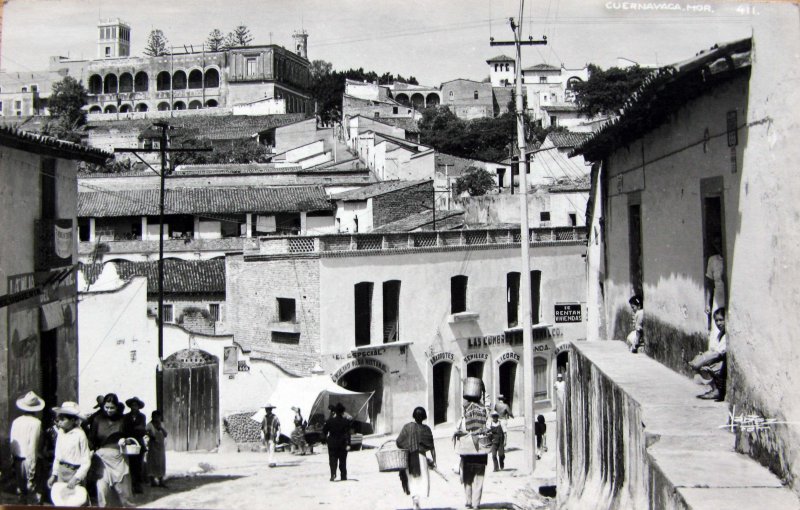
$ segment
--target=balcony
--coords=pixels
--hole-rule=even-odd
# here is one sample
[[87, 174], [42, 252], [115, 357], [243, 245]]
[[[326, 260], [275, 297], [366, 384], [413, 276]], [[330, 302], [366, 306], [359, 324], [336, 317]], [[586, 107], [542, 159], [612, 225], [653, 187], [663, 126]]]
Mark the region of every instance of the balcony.
[[[416, 250], [441, 250], [464, 246], [498, 246], [519, 245], [521, 236], [519, 229], [507, 229], [491, 229], [444, 231], [422, 231], [402, 233], [370, 234], [343, 234], [312, 236], [266, 237], [255, 238], [243, 248], [245, 257], [289, 255], [302, 256], [332, 256], [344, 252], [386, 252]], [[570, 245], [585, 244], [587, 240], [587, 229], [583, 227], [556, 227], [552, 228], [530, 228], [530, 246]]]
[[274, 332], [290, 334], [300, 334], [300, 324], [295, 321], [281, 321], [274, 319], [268, 323], [268, 329]]
[[448, 322], [451, 323], [460, 323], [477, 321], [481, 318], [479, 312], [469, 311], [464, 311], [462, 312], [454, 313], [450, 315]]
[[[242, 251], [245, 245], [252, 244], [251, 250], [255, 249], [256, 240], [238, 237], [207, 239], [164, 239], [164, 253], [184, 252]], [[103, 247], [100, 251], [104, 254], [143, 253], [159, 253], [159, 240], [114, 240], [94, 242], [80, 242], [78, 248], [79, 256], [87, 256], [97, 253], [98, 248]]]

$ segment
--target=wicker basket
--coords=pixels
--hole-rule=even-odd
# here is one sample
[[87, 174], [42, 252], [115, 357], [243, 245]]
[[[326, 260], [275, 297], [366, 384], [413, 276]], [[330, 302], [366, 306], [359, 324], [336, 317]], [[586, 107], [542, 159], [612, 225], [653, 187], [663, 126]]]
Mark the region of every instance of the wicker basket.
[[457, 454], [462, 456], [473, 455], [485, 455], [491, 452], [491, 439], [487, 434], [475, 433], [470, 433], [457, 439], [454, 446]]
[[386, 445], [390, 443], [395, 443], [396, 446], [395, 440], [389, 440], [382, 444], [376, 453], [380, 473], [381, 472], [387, 472], [400, 471], [408, 468], [408, 454], [407, 450], [393, 448], [395, 449], [385, 449]]
[[467, 377], [464, 383], [463, 388], [463, 397], [468, 398], [476, 399], [481, 397], [483, 385], [481, 379], [474, 377]]
[[[121, 445], [121, 452], [126, 455], [139, 455], [141, 452], [141, 446], [138, 441], [134, 438], [127, 438], [125, 446], [123, 448]], [[128, 443], [127, 441], [133, 441], [133, 443]]]

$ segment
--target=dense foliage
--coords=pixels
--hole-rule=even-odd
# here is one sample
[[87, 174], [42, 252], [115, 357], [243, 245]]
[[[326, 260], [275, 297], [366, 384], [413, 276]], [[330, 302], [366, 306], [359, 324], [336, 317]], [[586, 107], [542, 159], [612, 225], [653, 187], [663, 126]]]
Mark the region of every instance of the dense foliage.
[[590, 117], [600, 114], [617, 114], [624, 103], [641, 85], [645, 77], [651, 73], [652, 69], [635, 66], [623, 69], [615, 67], [604, 70], [593, 64], [589, 64], [589, 71], [590, 75], [588, 81], [576, 83], [573, 87], [581, 113]]
[[210, 32], [208, 36], [205, 44], [209, 51], [220, 51], [224, 49], [225, 43], [225, 37], [219, 29], [215, 28]]
[[67, 75], [61, 80], [53, 84], [48, 106], [51, 116], [44, 129], [45, 134], [69, 141], [79, 142], [80, 138], [75, 131], [86, 122], [86, 114], [82, 107], [87, 103], [87, 92], [82, 83]]
[[392, 73], [387, 72], [381, 75], [373, 71], [366, 71], [362, 68], [343, 71], [334, 71], [331, 63], [321, 60], [313, 60], [311, 64], [311, 95], [316, 102], [319, 114], [323, 121], [337, 119], [342, 109], [342, 100], [345, 89], [346, 79], [374, 82], [382, 85], [386, 85], [396, 82], [402, 82], [412, 84], [419, 84], [413, 76], [406, 78], [401, 75], [396, 76]]
[[471, 196], [479, 196], [484, 195], [495, 186], [495, 180], [489, 172], [481, 168], [469, 167], [455, 182], [455, 191], [456, 195], [461, 195], [465, 190]]
[[248, 46], [253, 39], [253, 37], [248, 28], [244, 23], [240, 23], [234, 30], [228, 33], [225, 42], [225, 47], [235, 47]]
[[162, 30], [158, 29], [154, 29], [149, 33], [143, 54], [150, 56], [159, 56], [168, 55], [169, 53], [168, 41]]

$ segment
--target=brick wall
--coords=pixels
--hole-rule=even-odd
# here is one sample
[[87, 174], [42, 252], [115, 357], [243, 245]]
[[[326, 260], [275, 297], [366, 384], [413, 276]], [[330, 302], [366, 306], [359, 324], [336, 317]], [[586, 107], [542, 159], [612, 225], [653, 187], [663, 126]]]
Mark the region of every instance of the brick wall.
[[[240, 255], [226, 257], [226, 280], [229, 309], [228, 322], [237, 342], [254, 350], [254, 356], [263, 357], [275, 363], [288, 372], [297, 375], [310, 375], [312, 369], [320, 360], [319, 262], [318, 258], [300, 258], [247, 261]], [[295, 298], [296, 324], [299, 335], [296, 343], [286, 342], [286, 334], [273, 336], [272, 324], [277, 320], [277, 298]]]
[[433, 185], [432, 181], [426, 181], [418, 185], [405, 188], [373, 198], [373, 228], [392, 222], [418, 212], [430, 210], [433, 204]]

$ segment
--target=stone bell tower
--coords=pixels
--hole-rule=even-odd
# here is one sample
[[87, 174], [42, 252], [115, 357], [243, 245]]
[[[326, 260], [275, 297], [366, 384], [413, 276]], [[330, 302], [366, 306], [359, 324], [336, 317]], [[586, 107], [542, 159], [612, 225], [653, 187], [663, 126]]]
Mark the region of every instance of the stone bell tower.
[[307, 32], [303, 29], [294, 32], [293, 36], [292, 36], [295, 42], [295, 53], [303, 58], [308, 59], [307, 50], [307, 44], [308, 36]]
[[101, 59], [106, 58], [113, 58], [126, 57], [130, 55], [130, 40], [131, 32], [130, 25], [118, 19], [107, 19], [99, 21], [98, 26], [99, 35], [98, 38], [98, 49], [97, 58]]

